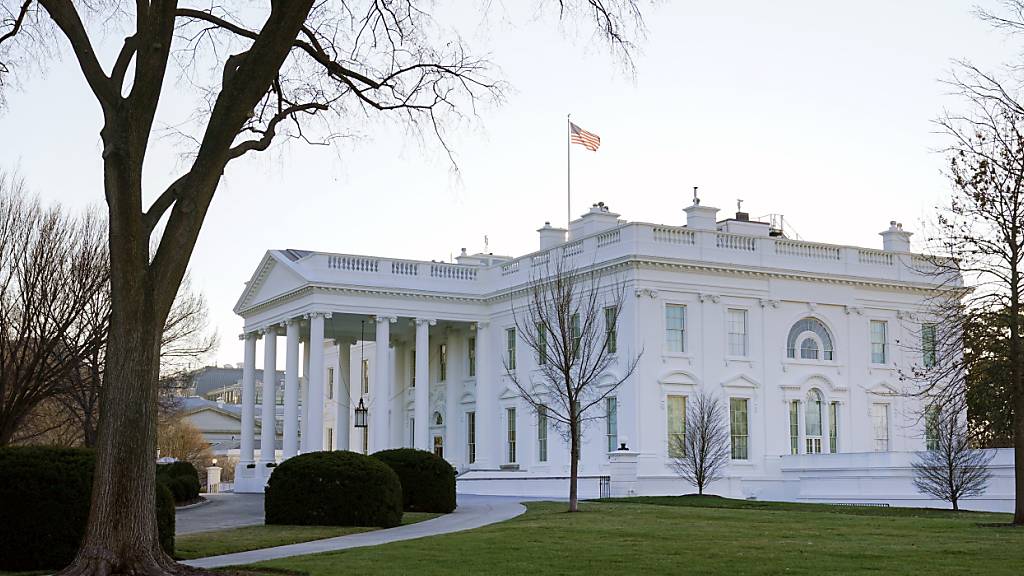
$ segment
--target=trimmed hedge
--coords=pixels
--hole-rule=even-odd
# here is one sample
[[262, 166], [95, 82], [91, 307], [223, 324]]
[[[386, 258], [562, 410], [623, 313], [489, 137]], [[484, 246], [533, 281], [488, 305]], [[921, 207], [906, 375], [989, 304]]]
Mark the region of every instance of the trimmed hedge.
[[192, 502], [198, 499], [201, 488], [198, 471], [192, 464], [185, 461], [157, 465], [157, 480], [168, 488], [172, 494], [175, 502], [179, 504]]
[[[57, 569], [67, 565], [73, 560], [85, 531], [90, 505], [93, 474], [95, 459], [92, 451], [84, 449], [45, 447], [0, 447], [0, 570], [11, 571]], [[168, 554], [173, 554], [174, 530], [174, 507], [169, 492], [157, 485], [157, 516], [161, 545]]]
[[375, 458], [348, 451], [331, 451], [302, 454], [284, 461], [273, 470], [265, 491], [265, 524], [393, 527], [399, 525], [402, 517], [402, 488], [398, 477], [390, 467]]
[[456, 509], [456, 481], [454, 468], [443, 458], [431, 452], [409, 448], [399, 448], [376, 452], [373, 457], [383, 462], [396, 472], [402, 485], [404, 511], [448, 513]]

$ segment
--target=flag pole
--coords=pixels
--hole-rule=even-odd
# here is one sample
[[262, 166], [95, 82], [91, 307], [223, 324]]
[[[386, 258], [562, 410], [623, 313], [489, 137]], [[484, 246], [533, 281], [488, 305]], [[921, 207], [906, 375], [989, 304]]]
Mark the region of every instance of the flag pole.
[[566, 134], [567, 142], [567, 230], [572, 219], [571, 216], [571, 113], [567, 115], [567, 130]]

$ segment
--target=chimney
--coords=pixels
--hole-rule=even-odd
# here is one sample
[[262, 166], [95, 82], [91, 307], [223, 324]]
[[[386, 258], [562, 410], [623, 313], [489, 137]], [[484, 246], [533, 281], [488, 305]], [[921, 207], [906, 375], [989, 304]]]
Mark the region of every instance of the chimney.
[[684, 209], [686, 213], [686, 226], [691, 229], [698, 230], [716, 230], [716, 216], [719, 209], [708, 206], [701, 206], [696, 199], [694, 204]]
[[545, 222], [544, 226], [538, 230], [540, 243], [540, 250], [546, 250], [566, 242], [566, 230], [561, 228], [555, 228], [551, 226], [550, 222]]
[[582, 237], [612, 228], [625, 222], [619, 220], [619, 214], [611, 212], [608, 206], [601, 201], [592, 205], [588, 212], [570, 223], [569, 234], [569, 239], [573, 240]]
[[913, 234], [903, 230], [903, 225], [894, 220], [890, 222], [890, 226], [888, 230], [879, 233], [883, 238], [883, 250], [891, 252], [910, 252], [910, 238]]

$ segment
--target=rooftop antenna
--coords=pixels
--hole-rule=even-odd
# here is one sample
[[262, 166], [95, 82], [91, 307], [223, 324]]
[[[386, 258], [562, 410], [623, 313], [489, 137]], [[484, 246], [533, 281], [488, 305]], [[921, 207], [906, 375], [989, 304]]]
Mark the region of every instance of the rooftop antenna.
[[738, 212], [742, 212], [742, 202], [745, 200], [741, 199], [737, 199], [737, 210]]
[[489, 253], [489, 239], [487, 235], [484, 235], [484, 252], [485, 254]]
[[694, 205], [698, 205], [700, 204], [700, 200], [698, 196], [698, 186], [694, 186], [693, 189], [693, 201]]

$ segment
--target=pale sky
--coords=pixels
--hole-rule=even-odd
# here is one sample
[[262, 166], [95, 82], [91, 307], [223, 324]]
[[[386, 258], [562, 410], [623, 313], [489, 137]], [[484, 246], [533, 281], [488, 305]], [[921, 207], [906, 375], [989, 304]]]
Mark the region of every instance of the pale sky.
[[[991, 69], [1018, 56], [1018, 44], [976, 20], [965, 0], [878, 0], [850, 2], [740, 0], [725, 2], [663, 1], [647, 12], [648, 35], [636, 57], [636, 74], [631, 78], [589, 35], [561, 25], [549, 14], [497, 12], [482, 26], [476, 9], [457, 15], [459, 31], [477, 53], [488, 53], [513, 90], [502, 105], [481, 109], [475, 121], [452, 136], [459, 174], [434, 142], [421, 143], [391, 125], [357, 125], [361, 136], [327, 148], [293, 144], [231, 163], [208, 215], [190, 266], [194, 285], [205, 294], [222, 345], [210, 364], [241, 361], [241, 320], [230, 310], [266, 249], [291, 248], [445, 261], [461, 250], [482, 251], [485, 234], [494, 253], [520, 255], [537, 249], [536, 229], [546, 222], [565, 224], [566, 116], [603, 138], [599, 152], [573, 147], [573, 212], [576, 217], [599, 200], [628, 220], [681, 225], [694, 185], [700, 185], [702, 202], [732, 214], [738, 197], [752, 216], [781, 212], [804, 240], [881, 247], [880, 233], [895, 218], [912, 231], [950, 194], [933, 120], [945, 109], [959, 106], [941, 83], [958, 57]], [[68, 55], [43, 76], [24, 79], [22, 91], [9, 94], [9, 109], [0, 116], [0, 169], [17, 170], [34, 193], [76, 209], [103, 204], [98, 107]], [[146, 167], [147, 195], [152, 198], [181, 172], [183, 148], [167, 137], [153, 142]], [[174, 98], [165, 98], [160, 121], [171, 124], [188, 113]]]

